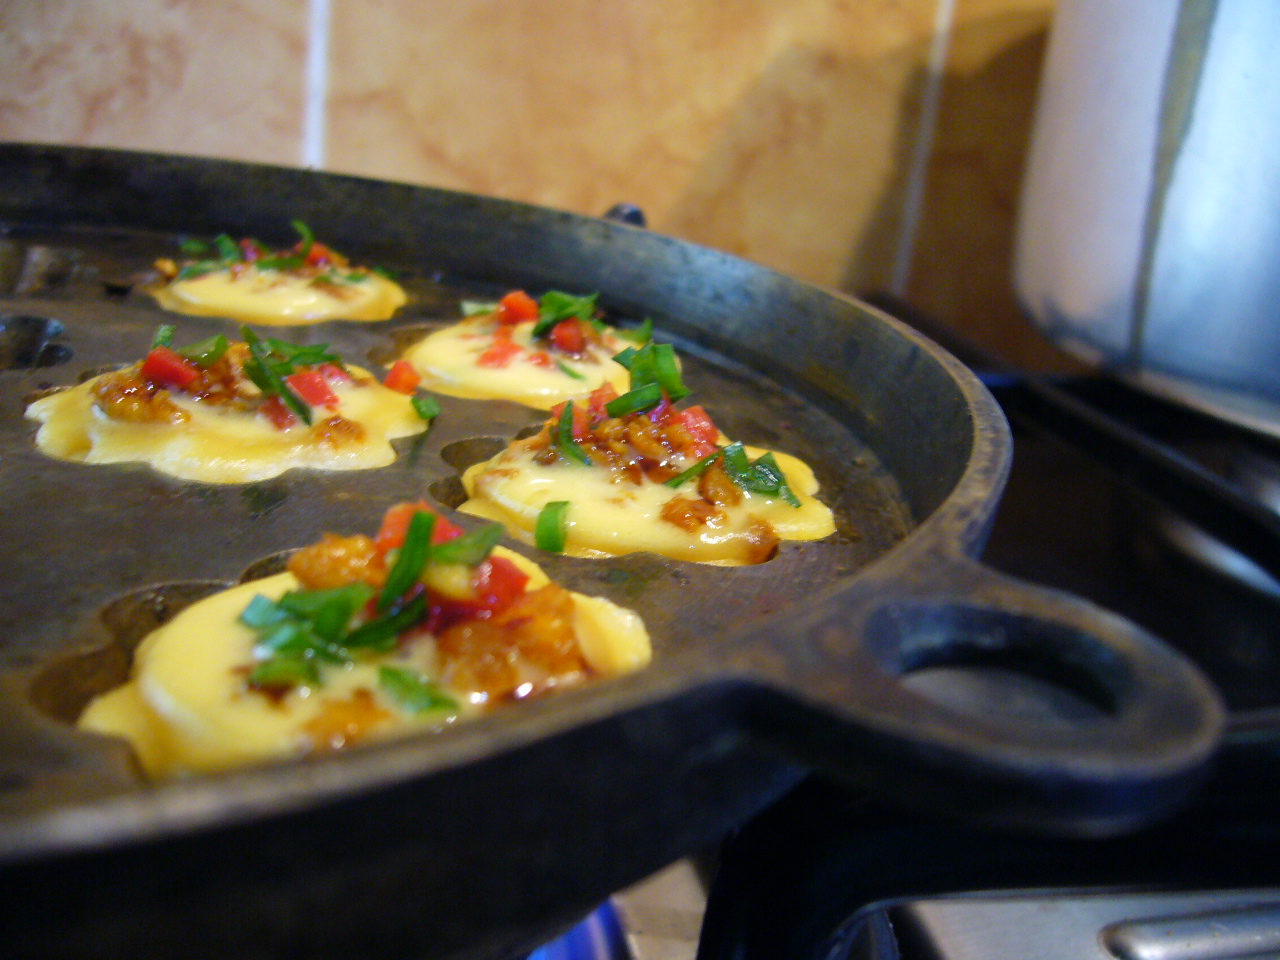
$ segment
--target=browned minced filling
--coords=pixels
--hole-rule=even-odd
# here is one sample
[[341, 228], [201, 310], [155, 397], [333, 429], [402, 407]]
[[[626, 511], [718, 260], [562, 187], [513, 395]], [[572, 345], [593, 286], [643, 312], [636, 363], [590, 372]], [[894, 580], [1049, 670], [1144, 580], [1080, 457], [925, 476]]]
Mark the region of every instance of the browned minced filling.
[[[448, 688], [483, 693], [487, 702], [520, 699], [585, 680], [594, 673], [580, 650], [573, 627], [573, 596], [560, 586], [551, 583], [523, 593], [495, 612], [479, 609], [472, 616], [452, 617], [434, 633], [440, 668], [439, 681]], [[287, 567], [305, 589], [326, 589], [360, 581], [381, 590], [388, 576], [385, 554], [374, 539], [361, 535], [342, 537], [327, 533], [321, 541], [295, 552]], [[412, 642], [413, 629], [401, 637], [401, 642]]]
[[[664, 424], [656, 424], [643, 412], [616, 418], [606, 418], [590, 426], [578, 442], [595, 467], [609, 471], [611, 482], [640, 485], [645, 480], [663, 484], [683, 471], [689, 452], [699, 441], [675, 418]], [[697, 497], [677, 494], [662, 507], [661, 519], [687, 532], [693, 532], [702, 527], [718, 528], [728, 522], [723, 508], [737, 506], [742, 500], [742, 492], [716, 460], [699, 475], [696, 482], [684, 485]], [[774, 555], [780, 540], [769, 521], [752, 516], [745, 538], [747, 563], [764, 562]], [[548, 465], [567, 461], [551, 440], [557, 422], [553, 416], [540, 432], [526, 441], [537, 463]]]
[[[142, 362], [140, 362], [121, 370], [101, 376], [94, 383], [91, 391], [99, 408], [110, 418], [124, 422], [180, 424], [190, 420], [190, 414], [172, 401], [171, 389], [141, 376]], [[248, 413], [260, 407], [264, 399], [261, 390], [243, 374], [244, 361], [249, 357], [248, 344], [234, 341], [218, 360], [206, 367], [198, 367], [200, 377], [182, 392], [198, 402]], [[361, 424], [334, 414], [318, 422], [312, 428], [310, 438], [314, 443], [335, 447], [364, 441], [365, 432]]]

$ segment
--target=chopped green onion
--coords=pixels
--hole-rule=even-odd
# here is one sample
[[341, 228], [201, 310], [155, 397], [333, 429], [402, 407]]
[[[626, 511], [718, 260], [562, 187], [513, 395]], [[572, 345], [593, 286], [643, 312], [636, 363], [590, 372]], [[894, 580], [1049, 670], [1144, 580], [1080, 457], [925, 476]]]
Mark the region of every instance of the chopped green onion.
[[226, 352], [230, 343], [224, 334], [217, 334], [206, 339], [176, 350], [178, 354], [202, 367], [208, 367], [217, 362]]
[[693, 465], [665, 482], [666, 486], [677, 488], [689, 480], [699, 476], [708, 469], [715, 460], [723, 455], [723, 450], [718, 449], [702, 458]]
[[195, 256], [203, 254], [208, 250], [208, 245], [206, 242], [192, 238], [183, 238], [179, 243], [179, 250], [183, 253], [189, 256]]
[[393, 615], [368, 622], [350, 633], [343, 641], [343, 645], [349, 649], [367, 648], [385, 652], [395, 648], [399, 635], [422, 620], [427, 611], [427, 599], [425, 593], [419, 593], [413, 600]]
[[585, 380], [588, 378], [585, 375], [569, 366], [562, 360], [556, 360], [557, 367], [568, 376], [574, 379], [581, 380]]
[[469, 567], [476, 567], [486, 559], [505, 532], [504, 526], [497, 523], [488, 523], [454, 539], [434, 546], [432, 552], [432, 562], [459, 564]]
[[161, 324], [157, 328], [152, 340], [152, 348], [161, 347], [171, 347], [175, 331], [174, 325], [170, 324]]
[[227, 262], [233, 262], [241, 259], [241, 249], [231, 237], [225, 233], [221, 233], [214, 238], [214, 243], [220, 259]]
[[574, 460], [584, 465], [590, 465], [592, 461], [573, 436], [573, 400], [566, 403], [559, 420], [555, 433], [555, 444], [559, 452], [567, 458]]
[[[244, 364], [244, 374], [266, 394], [277, 394], [309, 427], [312, 422], [311, 408], [288, 385], [283, 378], [293, 371], [291, 363], [278, 361], [272, 356], [273, 350], [261, 341], [249, 327], [241, 325], [241, 332], [249, 348], [251, 356]], [[272, 340], [272, 344], [282, 344], [282, 341]]]
[[301, 237], [302, 247], [298, 255], [304, 262], [309, 255], [314, 245], [314, 236], [309, 226], [303, 221], [299, 219], [292, 219], [291, 224]]
[[619, 328], [615, 330], [617, 336], [642, 346], [651, 342], [654, 325], [651, 318], [646, 318], [638, 328]]
[[663, 395], [662, 387], [655, 383], [650, 384], [630, 391], [609, 402], [604, 406], [609, 415], [616, 418], [651, 409], [657, 406], [661, 403]]
[[276, 602], [263, 595], [257, 594], [239, 615], [239, 620], [247, 626], [260, 631], [289, 619], [288, 612], [280, 608]]
[[654, 359], [655, 379], [671, 401], [679, 400], [687, 396], [690, 392], [683, 383], [675, 354], [674, 347], [670, 344], [650, 344], [654, 351]]
[[632, 368], [633, 361], [638, 351], [636, 347], [628, 347], [611, 358], [616, 362], [628, 370]]
[[742, 442], [733, 442], [723, 449], [723, 466], [726, 473], [737, 486], [746, 489], [750, 478], [750, 464]]
[[444, 692], [432, 681], [410, 670], [387, 666], [379, 668], [378, 682], [388, 695], [402, 707], [411, 712], [418, 713], [439, 710], [457, 711], [460, 707], [456, 700]]
[[320, 683], [319, 668], [313, 660], [301, 657], [275, 657], [257, 664], [248, 676], [248, 682], [251, 686], [263, 688], [303, 686], [314, 686]]
[[580, 297], [560, 291], [553, 290], [543, 294], [539, 301], [539, 318], [530, 334], [535, 338], [545, 334], [560, 321], [576, 317], [588, 321], [593, 318], [597, 310], [598, 293]]
[[431, 540], [437, 517], [433, 512], [419, 509], [411, 518], [404, 539], [392, 568], [388, 574], [385, 586], [378, 602], [378, 611], [385, 612], [391, 608], [418, 580], [429, 559], [431, 552]]
[[441, 414], [441, 407], [434, 397], [422, 394], [413, 396], [410, 400], [411, 406], [424, 421], [430, 422]]
[[535, 528], [535, 543], [540, 549], [552, 553], [562, 553], [565, 546], [568, 529], [567, 514], [569, 506], [569, 501], [551, 501], [544, 506], [537, 517]]
[[784, 473], [772, 453], [768, 452], [759, 457], [753, 464], [753, 470], [756, 485], [752, 489], [766, 494], [778, 496], [794, 508], [801, 507], [801, 502], [789, 486]]
[[202, 261], [200, 262], [186, 264], [180, 268], [174, 279], [175, 282], [193, 279], [223, 269], [219, 261]]
[[460, 309], [463, 316], [468, 317], [479, 315], [486, 315], [496, 312], [499, 307], [499, 303], [495, 301], [477, 301], [464, 299], [460, 303]]
[[337, 642], [345, 631], [353, 615], [367, 605], [374, 593], [373, 588], [361, 581], [340, 587], [287, 593], [277, 604], [280, 608], [301, 618], [309, 619], [315, 632], [321, 639], [331, 642]]
[[314, 344], [298, 344], [269, 337], [266, 342], [272, 354], [277, 355], [284, 365], [291, 367], [287, 372], [293, 372], [293, 367], [318, 365], [324, 363], [332, 363], [341, 367], [342, 363], [340, 356], [330, 351], [328, 343]]

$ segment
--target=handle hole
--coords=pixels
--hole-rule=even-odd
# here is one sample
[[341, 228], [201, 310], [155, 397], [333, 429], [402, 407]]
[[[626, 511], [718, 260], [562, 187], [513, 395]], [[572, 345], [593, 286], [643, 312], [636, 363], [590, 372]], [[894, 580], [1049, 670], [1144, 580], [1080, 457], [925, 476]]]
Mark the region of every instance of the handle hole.
[[1068, 625], [986, 608], [953, 605], [899, 604], [878, 610], [868, 625], [868, 645], [880, 663], [912, 691], [951, 708], [979, 715], [1003, 714], [1032, 720], [1077, 722], [1084, 719], [1116, 716], [1131, 680], [1127, 666], [1113, 651], [1087, 634]]

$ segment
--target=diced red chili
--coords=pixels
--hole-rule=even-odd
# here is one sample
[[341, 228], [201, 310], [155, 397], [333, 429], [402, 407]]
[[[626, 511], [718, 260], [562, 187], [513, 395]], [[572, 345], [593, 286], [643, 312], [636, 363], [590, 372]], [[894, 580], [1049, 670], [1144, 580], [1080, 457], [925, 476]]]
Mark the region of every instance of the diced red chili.
[[[573, 419], [572, 434], [574, 439], [578, 441], [586, 440], [590, 435], [591, 413], [580, 403], [575, 403], [573, 409]], [[554, 406], [550, 412], [550, 417], [553, 424], [557, 423], [565, 407], [565, 403], [561, 403]]]
[[555, 347], [563, 352], [576, 355], [582, 352], [585, 347], [585, 333], [581, 321], [576, 318], [569, 318], [559, 322], [552, 327], [550, 334], [551, 341]]
[[436, 508], [425, 501], [396, 504], [386, 511], [381, 528], [375, 539], [375, 547], [379, 553], [384, 554], [403, 545], [409, 524], [414, 514], [420, 511], [436, 513], [437, 519], [433, 529], [432, 542], [436, 544], [447, 542], [461, 535], [463, 530], [439, 514]]
[[492, 556], [478, 566], [473, 584], [476, 594], [474, 598], [464, 601], [445, 600], [438, 603], [443, 624], [465, 618], [486, 618], [503, 610], [523, 593], [529, 577], [510, 560], [504, 557]]
[[409, 361], [401, 359], [395, 362], [389, 371], [384, 381], [384, 385], [389, 389], [405, 394], [413, 394], [422, 378]]
[[522, 290], [516, 290], [507, 294], [500, 300], [497, 312], [497, 319], [500, 324], [515, 324], [529, 320], [537, 320], [539, 313], [539, 307], [537, 302]]
[[152, 349], [143, 362], [140, 372], [141, 378], [165, 387], [185, 389], [201, 378], [200, 368], [167, 347], [157, 346]]
[[508, 339], [499, 339], [487, 350], [478, 357], [476, 362], [478, 366], [493, 368], [505, 368], [515, 356], [522, 352], [522, 347]]
[[286, 430], [296, 422], [299, 422], [295, 414], [278, 395], [272, 395], [265, 400], [260, 408], [260, 412], [278, 429]]
[[549, 354], [545, 351], [532, 351], [526, 359], [531, 364], [543, 368], [549, 368], [553, 366], [554, 362]]
[[345, 370], [335, 364], [329, 363], [319, 364], [316, 368], [331, 384], [346, 383], [354, 382], [352, 376]]
[[309, 368], [294, 372], [285, 378], [287, 383], [302, 400], [313, 407], [325, 407], [329, 409], [336, 409], [339, 403], [339, 399], [332, 389], [328, 381], [320, 371]]
[[679, 416], [681, 423], [687, 432], [695, 438], [695, 446], [688, 453], [694, 456], [704, 456], [715, 450], [720, 432], [700, 405], [696, 405], [674, 414]]
[[333, 258], [332, 252], [325, 244], [318, 242], [313, 242], [305, 259], [305, 263], [310, 266], [321, 266], [329, 264]]
[[618, 397], [617, 389], [609, 382], [605, 382], [590, 394], [588, 401], [588, 410], [591, 422], [597, 422], [605, 419], [609, 416], [605, 408], [607, 404]]

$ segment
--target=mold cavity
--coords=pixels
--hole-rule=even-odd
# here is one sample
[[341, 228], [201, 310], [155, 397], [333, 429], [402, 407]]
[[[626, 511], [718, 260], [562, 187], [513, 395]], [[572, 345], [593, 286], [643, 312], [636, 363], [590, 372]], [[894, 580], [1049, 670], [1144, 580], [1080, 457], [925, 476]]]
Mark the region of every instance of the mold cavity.
[[258, 560], [246, 568], [238, 580], [243, 583], [276, 575], [285, 572], [289, 558], [293, 555], [294, 550], [286, 550]]
[[74, 723], [91, 699], [120, 685], [128, 678], [134, 650], [146, 635], [189, 605], [227, 586], [220, 581], [187, 581], [148, 587], [120, 597], [104, 606], [99, 613], [93, 636], [82, 646], [55, 659], [38, 672], [30, 688], [31, 703], [44, 714], [67, 723]]
[[53, 342], [66, 331], [60, 322], [48, 318], [23, 315], [10, 316], [0, 316], [0, 370], [37, 368], [54, 366], [69, 361], [72, 355], [71, 349], [64, 344]]
[[535, 435], [540, 432], [544, 425], [545, 421], [539, 420], [520, 429], [515, 435], [513, 439], [516, 441], [522, 440]]
[[452, 476], [432, 482], [429, 487], [430, 494], [437, 502], [451, 509], [457, 509], [468, 499], [465, 489], [457, 476]]
[[80, 256], [79, 251], [60, 249], [37, 244], [26, 245], [10, 240], [0, 241], [0, 288], [14, 295], [25, 296], [52, 290], [65, 283], [72, 273]]
[[412, 324], [390, 331], [390, 342], [377, 344], [369, 350], [367, 356], [370, 362], [375, 365], [388, 365], [395, 361], [410, 347], [416, 344], [435, 328], [424, 324]]
[[1067, 625], [986, 608], [947, 604], [895, 604], [878, 611], [868, 623], [867, 645], [886, 669], [902, 676], [906, 688], [957, 711], [981, 716], [995, 714], [1044, 722], [1069, 722], [1114, 715], [1130, 681], [1126, 666], [1106, 645]]
[[441, 451], [441, 458], [453, 468], [461, 472], [474, 465], [492, 458], [506, 448], [507, 442], [501, 438], [491, 437], [475, 437], [449, 443]]

